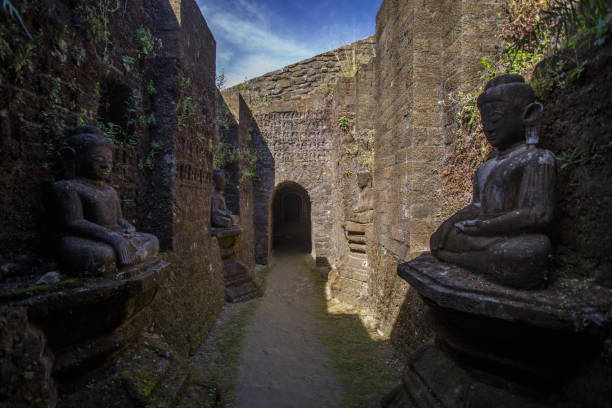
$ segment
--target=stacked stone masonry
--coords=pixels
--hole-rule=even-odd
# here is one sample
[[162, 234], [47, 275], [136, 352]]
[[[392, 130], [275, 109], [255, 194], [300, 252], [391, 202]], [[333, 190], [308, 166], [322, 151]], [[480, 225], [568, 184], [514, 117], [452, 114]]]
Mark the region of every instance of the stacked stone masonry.
[[[310, 249], [318, 264], [331, 267], [329, 286], [333, 297], [371, 314], [378, 328], [405, 350], [413, 350], [430, 341], [432, 332], [424, 316], [425, 306], [416, 292], [397, 276], [397, 265], [429, 250], [429, 237], [445, 217], [442, 183], [450, 144], [456, 139], [457, 96], [471, 90], [479, 81], [479, 60], [496, 52], [498, 27], [505, 2], [492, 0], [384, 0], [376, 18], [376, 35], [220, 91], [215, 88], [215, 41], [194, 0], [134, 0], [123, 10], [100, 9], [96, 0], [86, 0], [77, 7], [64, 0], [25, 2], [21, 12], [28, 27], [44, 28], [30, 42], [15, 23], [2, 26], [0, 40], [13, 40], [0, 74], [0, 183], [2, 223], [0, 230], [0, 294], [3, 300], [28, 295], [27, 290], [43, 273], [58, 269], [53, 256], [54, 224], [50, 216], [49, 184], [63, 176], [59, 150], [68, 132], [79, 124], [102, 124], [103, 132], [117, 144], [111, 183], [119, 193], [124, 216], [140, 230], [159, 236], [162, 258], [170, 263], [168, 278], [147, 308], [122, 329], [137, 339], [143, 336], [148, 343], [168, 352], [174, 369], [202, 343], [223, 304], [222, 254], [210, 228], [210, 199], [215, 155], [227, 144], [238, 154], [222, 165], [228, 175], [227, 204], [244, 229], [235, 250], [237, 259], [252, 272], [256, 263], [267, 264], [274, 248], [274, 202], [287, 189], [300, 192], [302, 217], [310, 216]], [[5, 355], [14, 357], [0, 384], [0, 396], [18, 405], [32, 396], [49, 404], [75, 402], [56, 390], [72, 380], [53, 377], [54, 351], [45, 332], [29, 319], [27, 308], [6, 301], [0, 316], [0, 334]], [[609, 242], [608, 216], [593, 222], [592, 214], [609, 214], [609, 193], [600, 189], [593, 197], [590, 175], [562, 172], [564, 198], [560, 198], [559, 265], [565, 261], [563, 273], [570, 277], [609, 274], [609, 261], [601, 261]], [[597, 96], [591, 87], [578, 84], [575, 90], [549, 92], [549, 100], [569, 98], [576, 107], [598, 96], [597, 108], [587, 109], [570, 125], [557, 125], [553, 114], [545, 113], [543, 142], [555, 152], [570, 151], [573, 141], [597, 125], [597, 145], [605, 146], [608, 129], [594, 118], [610, 112], [608, 87]], [[601, 56], [588, 55], [596, 67], [584, 77], [593, 83], [609, 83], [609, 50]], [[364, 193], [358, 182], [361, 174], [369, 173], [373, 200], [371, 218], [354, 218]], [[599, 150], [588, 168], [605, 187], [608, 174], [600, 171]], [[29, 47], [52, 52], [35, 52], [22, 71], [12, 68]], [[108, 21], [109, 42], [94, 29], [99, 21]], [[150, 30], [153, 52], [143, 53], [142, 38]], [[558, 117], [565, 113], [561, 103], [552, 110]], [[575, 209], [577, 202], [594, 206]], [[576, 176], [581, 188], [572, 188]], [[26, 369], [32, 381], [22, 379]], [[584, 152], [592, 148], [581, 141]]]

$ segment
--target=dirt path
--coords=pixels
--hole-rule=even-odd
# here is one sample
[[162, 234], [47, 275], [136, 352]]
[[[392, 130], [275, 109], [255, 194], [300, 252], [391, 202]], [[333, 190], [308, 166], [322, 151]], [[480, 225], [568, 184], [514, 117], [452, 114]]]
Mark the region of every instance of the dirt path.
[[189, 379], [177, 408], [289, 408], [314, 407], [363, 408], [378, 407], [382, 398], [399, 383], [402, 363], [395, 355], [389, 341], [363, 325], [355, 310], [335, 301], [325, 301], [325, 279], [307, 267], [303, 256], [276, 258], [273, 267], [261, 271], [262, 276], [266, 276], [267, 285], [264, 297], [241, 303], [227, 303], [212, 330], [192, 362]]
[[318, 288], [307, 275], [307, 270], [302, 258], [284, 257], [277, 259], [276, 264], [269, 277], [265, 295], [248, 325], [239, 362], [240, 367], [236, 384], [235, 406], [239, 408], [276, 407], [306, 408], [315, 407], [341, 407], [342, 388], [334, 374], [331, 357], [322, 341], [323, 332], [316, 315], [317, 309], [317, 298], [322, 296]]

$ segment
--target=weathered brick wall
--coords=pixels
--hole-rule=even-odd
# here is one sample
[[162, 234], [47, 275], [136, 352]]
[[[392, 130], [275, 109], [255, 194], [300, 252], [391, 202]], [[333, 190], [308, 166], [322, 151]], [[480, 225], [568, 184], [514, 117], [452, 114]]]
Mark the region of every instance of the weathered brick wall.
[[49, 0], [37, 2], [20, 2], [18, 8], [34, 38], [29, 39], [15, 21], [3, 13], [3, 25], [0, 31], [0, 113], [2, 133], [0, 145], [0, 211], [2, 215], [0, 239], [0, 283], [30, 274], [34, 276], [57, 268], [53, 260], [55, 221], [49, 189], [51, 182], [63, 177], [59, 149], [72, 129], [79, 124], [105, 124], [105, 134], [116, 144], [114, 168], [111, 183], [118, 191], [125, 217], [140, 231], [155, 233], [160, 239], [163, 257], [172, 263], [169, 280], [163, 285], [146, 315], [152, 330], [162, 335], [179, 354], [192, 353], [206, 335], [223, 303], [223, 285], [218, 250], [210, 245], [210, 202], [212, 157], [207, 147], [214, 135], [215, 95], [215, 42], [195, 1], [135, 0], [116, 10], [114, 2]]
[[370, 259], [373, 271], [370, 287], [372, 298], [370, 303], [377, 314], [382, 330], [390, 333], [401, 343], [413, 348], [428, 338], [429, 329], [423, 321], [423, 305], [406, 283], [396, 276], [396, 267], [398, 263], [412, 258], [429, 249], [429, 237], [442, 220], [442, 196], [441, 183], [447, 139], [453, 136], [454, 107], [447, 108], [458, 92], [478, 78], [478, 61], [493, 50], [495, 25], [501, 10], [501, 2], [459, 1], [385, 0], [377, 16], [377, 97], [378, 103], [374, 168], [375, 204], [374, 227], [377, 245]]
[[258, 155], [257, 176], [254, 182], [254, 197], [255, 255], [258, 263], [266, 263], [271, 250], [270, 215], [271, 198], [277, 185], [287, 181], [296, 182], [306, 189], [312, 203], [312, 242], [313, 254], [322, 261], [332, 262], [334, 256], [329, 232], [332, 228], [331, 205], [331, 194], [335, 168], [334, 139], [333, 134], [337, 129], [338, 117], [332, 117], [332, 101], [338, 77], [354, 73], [358, 64], [369, 60], [375, 51], [372, 37], [344, 47], [322, 54], [223, 91], [223, 95], [235, 116], [240, 115], [235, 94], [241, 94], [255, 118], [253, 142]]
[[[159, 121], [154, 140], [163, 146], [170, 145], [171, 149], [155, 156], [155, 165], [150, 182], [157, 187], [152, 191], [170, 195], [171, 201], [169, 209], [171, 216], [171, 250], [164, 255], [173, 264], [170, 279], [162, 288], [151, 308], [154, 323], [157, 331], [164, 335], [168, 342], [183, 353], [193, 353], [206, 336], [223, 304], [223, 282], [219, 252], [210, 235], [210, 197], [212, 189], [212, 151], [208, 148], [216, 130], [215, 41], [194, 0], [155, 2], [156, 33], [164, 46], [156, 58], [155, 70], [157, 94], [155, 100]], [[170, 189], [160, 188], [160, 176], [169, 171]]]
[[[374, 155], [373, 155], [376, 107], [376, 84], [375, 57], [368, 64], [361, 64], [355, 76], [340, 78], [337, 84], [334, 99], [335, 104], [333, 117], [346, 119], [347, 126], [343, 129], [338, 128], [335, 138], [336, 169], [332, 197], [332, 209], [333, 219], [332, 242], [334, 254], [334, 270], [330, 276], [330, 289], [331, 295], [355, 306], [361, 306], [364, 311], [369, 295], [368, 278], [360, 279], [359, 273], [353, 273], [349, 257], [351, 253], [345, 227], [347, 222], [353, 215], [362, 193], [358, 185], [357, 177], [360, 172], [372, 172]], [[367, 244], [372, 243], [371, 226], [366, 233]], [[368, 265], [364, 268], [370, 273]]]
[[255, 171], [255, 165], [252, 161], [255, 156], [254, 139], [258, 133], [257, 124], [248, 106], [240, 96], [239, 103], [239, 135], [238, 148], [240, 153], [239, 158], [239, 169], [240, 176], [238, 180], [240, 195], [240, 210], [241, 224], [245, 227], [240, 238], [240, 244], [237, 253], [239, 259], [248, 267], [250, 271], [254, 271], [255, 264], [254, 227], [254, 211], [255, 207], [254, 198], [253, 180], [256, 176]]
[[493, 55], [497, 48], [501, 46], [498, 29], [503, 16], [503, 2], [492, 0], [479, 1], [467, 0], [456, 1], [450, 0], [442, 0], [441, 6], [444, 11], [442, 29], [442, 58], [443, 92], [445, 111], [444, 125], [445, 129], [444, 139], [447, 144], [454, 140], [457, 136], [456, 116], [460, 92], [467, 93], [480, 83], [480, 62], [483, 57]]

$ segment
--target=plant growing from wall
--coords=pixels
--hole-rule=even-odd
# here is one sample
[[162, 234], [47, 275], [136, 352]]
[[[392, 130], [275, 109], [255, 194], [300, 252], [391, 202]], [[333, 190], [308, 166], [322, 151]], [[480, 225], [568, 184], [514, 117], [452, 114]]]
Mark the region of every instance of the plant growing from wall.
[[215, 138], [216, 140], [213, 158], [213, 168], [223, 168], [228, 164], [234, 162], [238, 156], [237, 149], [228, 142], [226, 136], [220, 128], [216, 134]]
[[183, 130], [189, 127], [195, 129], [199, 128], [202, 124], [201, 112], [202, 112], [201, 104], [191, 95], [191, 79], [188, 77], [182, 77], [179, 86], [180, 97], [176, 107], [177, 119], [177, 125], [179, 130]]
[[[579, 49], [588, 44], [600, 46], [608, 40], [607, 24], [612, 20], [612, 5], [606, 0], [511, 0], [506, 3], [506, 21], [501, 28], [501, 37], [505, 44], [497, 55], [480, 60], [483, 69], [482, 83], [472, 91], [460, 93], [449, 101], [449, 105], [456, 108], [457, 137], [453, 143], [442, 174], [444, 189], [444, 208], [450, 212], [463, 206], [470, 200], [471, 182], [461, 174], [473, 174], [476, 168], [489, 157], [492, 151], [484, 136], [476, 101], [482, 85], [491, 78], [502, 73], [519, 73], [529, 80], [537, 95], [554, 86], [565, 87], [569, 81], [579, 78], [589, 62], [579, 58]], [[562, 167], [580, 165], [586, 162], [584, 155], [572, 150], [561, 153], [559, 160]], [[535, 66], [541, 62], [545, 67], [533, 74]], [[555, 59], [547, 58], [555, 53]]]
[[152, 33], [147, 27], [141, 26], [136, 30], [135, 37], [135, 46], [137, 50], [139, 56], [149, 56], [153, 54], [155, 43], [155, 39]]
[[216, 92], [216, 96], [218, 97], [220, 96], [220, 92], [225, 86], [226, 77], [225, 79], [224, 67], [223, 69], [222, 67], [221, 72], [218, 76], [215, 77]]
[[258, 108], [262, 106], [266, 106], [270, 104], [271, 102], [271, 97], [270, 95], [266, 93], [261, 98], [257, 100], [252, 104], [253, 108]]
[[95, 42], [101, 45], [103, 49], [102, 55], [105, 62], [108, 62], [110, 57], [109, 52], [110, 45], [112, 44], [110, 28], [110, 15], [118, 11], [121, 4], [120, 0], [116, 0], [116, 3], [111, 0], [98, 0], [97, 6], [87, 5], [78, 6], [82, 14], [82, 19], [87, 25], [89, 31], [89, 35], [93, 38]]
[[349, 129], [349, 122], [348, 118], [344, 115], [340, 116], [338, 121], [338, 125], [343, 132], [347, 132]]
[[146, 88], [145, 90], [147, 95], [153, 95], [157, 93], [153, 80], [149, 80], [147, 83]]
[[122, 62], [126, 72], [128, 73], [132, 71], [134, 66], [135, 60], [133, 57], [129, 56], [125, 56], [122, 58]]
[[336, 53], [336, 58], [340, 66], [340, 72], [341, 76], [346, 77], [353, 77], [356, 73], [358, 68], [358, 64], [355, 47], [351, 47], [350, 49], [344, 49], [344, 54], [342, 58]]
[[251, 147], [249, 147], [241, 150], [242, 158], [244, 162], [244, 166], [241, 173], [240, 182], [250, 179], [256, 178], [256, 171], [258, 158], [255, 149]]

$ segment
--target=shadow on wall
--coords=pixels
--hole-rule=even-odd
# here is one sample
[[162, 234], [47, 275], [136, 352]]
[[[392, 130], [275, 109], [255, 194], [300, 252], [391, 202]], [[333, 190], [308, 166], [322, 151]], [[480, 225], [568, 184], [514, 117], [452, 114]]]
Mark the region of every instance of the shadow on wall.
[[236, 215], [240, 215], [240, 170], [239, 161], [234, 159], [234, 150], [240, 149], [239, 128], [238, 122], [231, 112], [229, 107], [222, 95], [219, 92], [218, 101], [218, 106], [219, 125], [217, 137], [217, 143], [214, 161], [214, 167], [218, 167], [225, 171], [227, 184], [225, 191], [226, 204], [231, 213]]
[[275, 160], [258, 125], [246, 103], [240, 105], [248, 110], [249, 116], [252, 118], [251, 123], [251, 139], [257, 158], [253, 187], [254, 209], [254, 233], [255, 261], [259, 264], [268, 264], [269, 257], [271, 253], [270, 240], [271, 219], [270, 214], [271, 202], [275, 186]]

